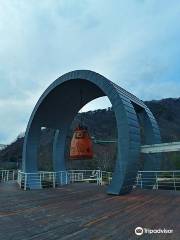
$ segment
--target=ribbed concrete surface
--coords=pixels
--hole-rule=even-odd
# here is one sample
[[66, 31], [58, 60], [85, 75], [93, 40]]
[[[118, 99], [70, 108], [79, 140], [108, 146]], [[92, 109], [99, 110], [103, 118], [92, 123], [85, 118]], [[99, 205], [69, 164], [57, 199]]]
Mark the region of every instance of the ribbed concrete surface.
[[[15, 183], [6, 184], [0, 184], [0, 239], [5, 240], [27, 240], [31, 239], [35, 240], [74, 239], [72, 240], [80, 239], [84, 240], [89, 239], [117, 239], [121, 240], [142, 239], [180, 239], [180, 193], [169, 191], [136, 190], [130, 194], [122, 196], [110, 196], [105, 193], [105, 187], [99, 187], [93, 184], [78, 184], [70, 185], [60, 189], [52, 189], [28, 191], [23, 191], [18, 189]], [[166, 228], [175, 230], [173, 234], [159, 234], [153, 235], [145, 234], [139, 238], [135, 236], [134, 229], [138, 226], [149, 228]]]

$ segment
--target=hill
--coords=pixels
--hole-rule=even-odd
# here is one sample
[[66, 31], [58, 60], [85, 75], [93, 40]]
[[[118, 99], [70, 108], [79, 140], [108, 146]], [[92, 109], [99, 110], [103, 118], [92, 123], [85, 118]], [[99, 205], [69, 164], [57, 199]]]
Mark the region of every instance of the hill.
[[[150, 109], [153, 113], [157, 120], [160, 128], [162, 138], [162, 142], [180, 141], [180, 98], [175, 99], [171, 98], [159, 100], [147, 101], [145, 103]], [[81, 113], [82, 115], [83, 122], [88, 128], [91, 135], [97, 139], [109, 140], [110, 139], [117, 139], [116, 123], [115, 116], [112, 108], [106, 109], [91, 111], [85, 113]], [[95, 155], [93, 161], [85, 160], [87, 161], [67, 161], [68, 168], [95, 168], [99, 167], [108, 170], [112, 170], [114, 163], [116, 155], [116, 144], [94, 144], [94, 149]], [[22, 154], [23, 137], [18, 137], [13, 143], [9, 145], [4, 149], [0, 151], [0, 168], [20, 167], [21, 164]], [[52, 144], [55, 131], [51, 129], [44, 129], [42, 131], [39, 149], [39, 168], [43, 170], [52, 170]], [[163, 160], [162, 169], [180, 169], [180, 153], [171, 153], [163, 154]], [[78, 123], [80, 119], [80, 114], [78, 114], [73, 122], [67, 138], [67, 146], [66, 157], [68, 160], [68, 155], [69, 145], [72, 134], [72, 130]]]

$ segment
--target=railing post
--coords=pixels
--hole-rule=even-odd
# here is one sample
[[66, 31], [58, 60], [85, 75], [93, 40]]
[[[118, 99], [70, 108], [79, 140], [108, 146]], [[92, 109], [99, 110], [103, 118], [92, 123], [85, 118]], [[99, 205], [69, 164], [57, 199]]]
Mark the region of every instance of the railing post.
[[22, 180], [21, 171], [19, 177], [19, 181], [20, 189], [22, 186], [22, 181], [21, 183]]
[[13, 169], [12, 175], [12, 179], [14, 182], [15, 174]]
[[2, 171], [2, 182], [4, 182], [4, 171]]
[[27, 186], [27, 173], [25, 173], [24, 186], [24, 190], [28, 189], [27, 188], [26, 184]]
[[101, 170], [99, 170], [99, 185], [101, 185]]
[[173, 170], [173, 178], [174, 188], [176, 192], [176, 185], [174, 172]]
[[68, 184], [68, 177], [67, 173], [68, 175], [67, 171], [65, 172], [66, 176], [66, 184]]
[[8, 181], [9, 179], [9, 170], [7, 170], [6, 173], [6, 180], [4, 181]]
[[98, 186], [99, 184], [99, 170], [97, 170], [96, 175], [96, 182]]
[[141, 190], [143, 188], [142, 175], [142, 173], [140, 173], [140, 177], [141, 185]]
[[111, 182], [111, 176], [109, 175], [111, 175], [109, 171], [108, 173], [108, 181], [109, 185]]
[[102, 177], [101, 170], [98, 170], [97, 173], [97, 185], [102, 185]]
[[17, 174], [17, 182], [19, 185], [19, 171]]
[[20, 171], [18, 171], [17, 179], [19, 186], [20, 184]]
[[158, 180], [157, 171], [156, 174], [156, 189], [158, 189], [159, 185], [158, 184]]
[[103, 175], [101, 169], [100, 171], [100, 185], [102, 185], [102, 177]]
[[70, 174], [71, 178], [71, 182], [74, 183], [74, 172], [70, 173], [71, 175]]
[[42, 184], [42, 176], [40, 171], [39, 176], [40, 186], [44, 186]]
[[60, 178], [61, 180], [61, 186], [63, 181], [62, 175], [62, 171], [60, 172], [61, 176]]
[[57, 173], [53, 172], [53, 188], [55, 188], [55, 174]]
[[74, 173], [74, 181], [77, 182], [78, 178], [78, 173], [76, 173], [78, 172]]
[[98, 171], [98, 185], [100, 185], [101, 179], [100, 181], [101, 177], [101, 173], [99, 169]]

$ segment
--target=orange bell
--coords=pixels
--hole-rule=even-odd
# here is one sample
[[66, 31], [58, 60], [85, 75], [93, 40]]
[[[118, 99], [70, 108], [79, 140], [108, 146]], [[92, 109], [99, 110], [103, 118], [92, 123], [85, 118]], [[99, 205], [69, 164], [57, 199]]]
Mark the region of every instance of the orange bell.
[[78, 126], [75, 130], [71, 141], [70, 154], [70, 159], [74, 159], [72, 160], [78, 159], [76, 160], [83, 159], [91, 159], [93, 158], [93, 154], [92, 141], [88, 132], [87, 128], [83, 126]]

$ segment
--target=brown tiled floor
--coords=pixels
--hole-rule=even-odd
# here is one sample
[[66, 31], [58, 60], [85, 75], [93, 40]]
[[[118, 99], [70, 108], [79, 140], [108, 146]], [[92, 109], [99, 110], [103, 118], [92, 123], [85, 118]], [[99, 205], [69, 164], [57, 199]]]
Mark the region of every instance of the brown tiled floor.
[[[143, 239], [165, 239], [169, 240], [174, 239], [180, 239], [180, 192], [166, 191], [160, 190], [156, 191], [146, 190], [137, 190], [128, 195], [120, 196], [111, 196], [106, 194], [105, 187], [99, 186], [92, 184], [76, 184], [70, 185], [57, 189], [48, 189], [29, 191], [19, 190], [15, 183], [10, 183], [6, 184], [0, 184], [0, 240], [23, 240], [35, 239], [33, 240], [72, 239], [74, 240], [79, 239], [85, 240], [92, 239], [115, 239], [120, 240]], [[134, 233], [134, 229], [138, 226], [154, 229], [159, 228], [174, 229], [174, 234], [144, 234], [138, 238]]]

